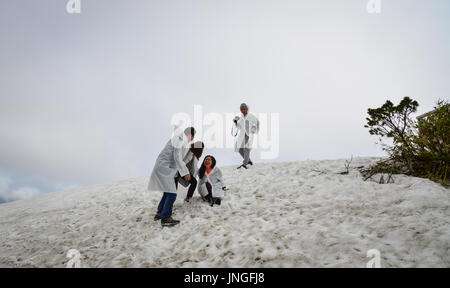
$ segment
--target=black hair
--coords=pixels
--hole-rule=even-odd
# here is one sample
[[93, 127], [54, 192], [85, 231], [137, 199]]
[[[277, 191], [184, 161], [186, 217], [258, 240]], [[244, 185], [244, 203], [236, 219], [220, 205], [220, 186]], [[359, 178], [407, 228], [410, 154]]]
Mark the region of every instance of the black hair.
[[190, 135], [195, 136], [196, 132], [195, 128], [193, 127], [189, 127], [185, 129], [184, 132], [185, 135], [188, 136]]
[[216, 160], [212, 155], [208, 155], [203, 159], [202, 164], [199, 170], [199, 178], [202, 178], [204, 176], [206, 169], [206, 167], [204, 163], [206, 158], [209, 157], [211, 158], [212, 162], [211, 168], [214, 168], [216, 164]]
[[194, 154], [197, 159], [201, 159], [200, 158], [203, 152], [204, 147], [204, 143], [200, 141], [193, 143], [191, 145], [190, 151]]

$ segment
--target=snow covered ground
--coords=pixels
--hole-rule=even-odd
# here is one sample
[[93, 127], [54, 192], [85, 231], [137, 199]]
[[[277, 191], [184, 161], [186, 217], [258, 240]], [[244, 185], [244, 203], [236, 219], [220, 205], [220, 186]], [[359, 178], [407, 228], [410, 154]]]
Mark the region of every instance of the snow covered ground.
[[[163, 227], [152, 219], [162, 194], [146, 192], [148, 176], [106, 184], [47, 194], [33, 198], [0, 205], [0, 267], [66, 267], [68, 250], [77, 249], [81, 254], [81, 267], [366, 267], [368, 250], [377, 249], [381, 252], [381, 267], [450, 267], [450, 191], [428, 180], [396, 175], [394, 184], [378, 184], [373, 181], [364, 182], [357, 169], [350, 169], [349, 175], [339, 175], [344, 169], [345, 160], [307, 161], [288, 163], [259, 163], [247, 170], [237, 170], [233, 167], [222, 167], [229, 189], [221, 206], [211, 207], [200, 201], [197, 191], [192, 203], [182, 203], [186, 191], [181, 187], [174, 208], [174, 218], [183, 221], [178, 227]], [[356, 158], [351, 164], [351, 168], [372, 163], [374, 158]]]

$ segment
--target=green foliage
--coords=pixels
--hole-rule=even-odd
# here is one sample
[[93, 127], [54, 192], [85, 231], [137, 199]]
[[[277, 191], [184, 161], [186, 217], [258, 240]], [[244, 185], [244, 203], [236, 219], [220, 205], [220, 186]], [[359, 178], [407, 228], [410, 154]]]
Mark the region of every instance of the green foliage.
[[369, 133], [372, 135], [377, 135], [383, 137], [394, 138], [394, 142], [400, 143], [405, 141], [404, 137], [406, 136], [407, 130], [410, 126], [411, 122], [409, 118], [410, 114], [416, 112], [418, 106], [419, 106], [418, 102], [413, 100], [406, 96], [400, 103], [399, 105], [395, 106], [389, 99], [384, 105], [379, 108], [373, 109], [368, 109], [369, 118], [366, 118], [367, 122], [366, 128], [369, 128]]
[[414, 136], [413, 141], [417, 148], [417, 165], [416, 170], [426, 171], [428, 178], [448, 184], [448, 179], [450, 176], [450, 106], [448, 102], [440, 100], [437, 104], [433, 113], [419, 120], [416, 126], [418, 131], [418, 134]]
[[388, 153], [389, 157], [388, 161], [382, 161], [367, 171], [369, 176], [374, 173], [402, 173], [419, 177], [425, 177], [441, 183], [448, 186], [450, 155], [449, 157], [450, 118], [449, 103], [444, 101], [438, 101], [437, 106], [434, 112], [421, 119], [417, 122], [410, 118], [411, 114], [417, 111], [418, 102], [413, 100], [406, 96], [396, 107], [391, 101], [387, 101], [384, 105], [379, 108], [373, 109], [368, 109], [368, 115], [366, 128], [369, 128], [369, 134], [380, 136], [380, 140], [386, 139], [392, 139], [392, 145], [388, 145], [381, 143], [384, 150]]

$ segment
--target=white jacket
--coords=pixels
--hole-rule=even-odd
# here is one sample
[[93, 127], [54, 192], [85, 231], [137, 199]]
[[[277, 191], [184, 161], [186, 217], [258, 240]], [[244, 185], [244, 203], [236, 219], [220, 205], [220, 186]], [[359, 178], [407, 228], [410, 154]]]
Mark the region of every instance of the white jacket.
[[[238, 152], [240, 148], [247, 148], [252, 149], [253, 137], [254, 135], [259, 132], [259, 121], [254, 114], [248, 113], [245, 117], [241, 112], [240, 115], [235, 117], [234, 120], [237, 120], [237, 128], [239, 129], [239, 133], [236, 138], [235, 145], [235, 151]], [[248, 143], [245, 143], [245, 134], [249, 137]]]
[[[198, 173], [198, 160], [195, 156], [191, 151], [189, 151], [184, 158], [184, 162], [189, 171], [190, 174], [192, 174], [192, 177], [196, 177]], [[191, 184], [183, 178], [181, 176], [178, 181], [182, 186], [187, 187]]]
[[212, 171], [208, 174], [205, 170], [205, 173], [203, 177], [199, 179], [198, 188], [199, 193], [203, 196], [206, 196], [208, 193], [205, 182], [209, 182], [211, 184], [212, 188], [212, 197], [219, 198], [225, 197], [224, 196], [224, 192], [222, 188], [225, 187], [221, 170], [217, 167], [214, 167]]
[[169, 141], [159, 155], [157, 159], [151, 175], [148, 187], [148, 191], [159, 191], [163, 192], [176, 193], [177, 191], [174, 178], [178, 171], [182, 177], [190, 173], [183, 160], [188, 152], [189, 150], [187, 136], [183, 133], [176, 135]]
[[195, 156], [190, 150], [185, 157], [184, 160], [189, 171], [194, 177], [196, 177], [198, 172], [198, 160]]

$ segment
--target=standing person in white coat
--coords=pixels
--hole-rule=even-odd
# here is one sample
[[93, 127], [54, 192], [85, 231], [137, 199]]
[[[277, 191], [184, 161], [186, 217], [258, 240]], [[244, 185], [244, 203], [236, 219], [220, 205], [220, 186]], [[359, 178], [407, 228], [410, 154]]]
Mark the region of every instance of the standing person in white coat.
[[173, 226], [181, 222], [172, 218], [173, 203], [175, 202], [177, 195], [177, 182], [175, 178], [177, 173], [187, 181], [190, 182], [191, 178], [188, 168], [183, 160], [188, 152], [189, 150], [189, 144], [193, 139], [195, 134], [195, 130], [192, 126], [184, 130], [184, 133], [174, 135], [171, 140], [169, 140], [164, 148], [159, 155], [157, 159], [151, 175], [148, 187], [148, 191], [160, 191], [164, 193], [158, 206], [157, 213], [154, 218], [155, 221], [161, 219], [161, 226]]
[[250, 158], [250, 152], [252, 147], [253, 139], [254, 135], [259, 132], [259, 121], [256, 116], [248, 112], [249, 108], [247, 104], [243, 103], [240, 106], [241, 114], [233, 119], [234, 122], [237, 128], [238, 133], [235, 143], [235, 152], [238, 152], [243, 158], [243, 164], [236, 169], [244, 168], [247, 169], [247, 165], [254, 165]]
[[205, 157], [201, 167], [199, 170], [199, 181], [198, 190], [203, 199], [208, 201], [212, 207], [214, 204], [221, 205], [221, 200], [224, 196], [224, 192], [226, 189], [223, 179], [222, 173], [220, 169], [216, 165], [216, 161], [214, 157], [210, 155]]

